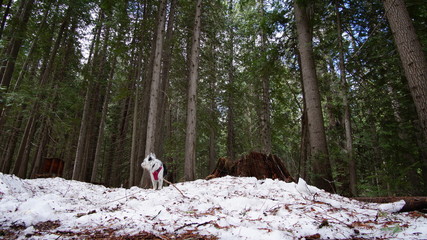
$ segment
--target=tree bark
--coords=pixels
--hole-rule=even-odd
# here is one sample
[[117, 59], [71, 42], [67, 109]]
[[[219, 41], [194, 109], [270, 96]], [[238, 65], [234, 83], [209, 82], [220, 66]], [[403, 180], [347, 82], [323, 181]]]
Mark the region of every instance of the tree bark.
[[[229, 56], [228, 70], [227, 68], [228, 73], [227, 96], [227, 109], [228, 107], [227, 114], [227, 157], [233, 161], [236, 160], [236, 151], [235, 144], [236, 140], [235, 133], [234, 99], [234, 80], [235, 76], [234, 61], [234, 29], [233, 22], [229, 23], [228, 32], [229, 36], [228, 45]], [[228, 11], [229, 19], [233, 19], [232, 15], [233, 13], [233, 0], [229, 0], [229, 7]]]
[[214, 69], [210, 70], [212, 73], [211, 79], [209, 83], [209, 87], [212, 92], [212, 93], [208, 94], [212, 97], [209, 97], [210, 106], [209, 107], [209, 114], [211, 121], [209, 121], [211, 126], [209, 128], [209, 138], [208, 161], [208, 169], [207, 167], [208, 172], [211, 172], [214, 168], [216, 163], [217, 157], [217, 129], [218, 129], [216, 125], [217, 113], [217, 107], [218, 107], [215, 100], [217, 95], [216, 92], [217, 91], [216, 87], [217, 81], [216, 82], [217, 76], [217, 68], [216, 64], [212, 64]]
[[47, 121], [44, 121], [42, 125], [41, 132], [41, 138], [38, 146], [37, 151], [34, 162], [31, 172], [30, 178], [35, 178], [41, 167], [43, 156], [43, 155], [45, 152], [46, 145], [48, 144], [48, 136], [50, 131], [49, 128]]
[[96, 82], [93, 89], [91, 91], [90, 106], [89, 104], [90, 109], [88, 117], [86, 135], [86, 140], [83, 159], [82, 166], [80, 174], [81, 178], [81, 181], [90, 181], [91, 174], [90, 170], [93, 164], [93, 160], [95, 157], [97, 137], [98, 136], [99, 116], [97, 113], [101, 112], [101, 108], [103, 100], [103, 92], [102, 94], [100, 83]]
[[30, 141], [34, 133], [35, 125], [35, 119], [37, 118], [38, 114], [38, 104], [36, 103], [33, 107], [29, 118], [26, 125], [21, 141], [16, 159], [14, 167], [12, 173], [21, 178], [25, 178], [24, 166], [23, 168], [24, 163], [26, 166], [28, 160], [26, 157], [30, 151], [31, 145]]
[[32, 43], [29, 51], [23, 66], [22, 67], [18, 77], [16, 81], [15, 80], [15, 85], [13, 89], [14, 92], [20, 84], [23, 78], [26, 73], [30, 72], [28, 66], [30, 62], [30, 60], [35, 50], [40, 37], [41, 33], [44, 28], [46, 28], [46, 22], [50, 12], [51, 2], [50, 2], [46, 8], [41, 21], [41, 23], [37, 31], [36, 36]]
[[244, 156], [240, 160], [232, 161], [226, 158], [222, 158], [218, 159], [217, 164], [215, 168], [210, 175], [205, 178], [209, 179], [226, 176], [226, 175], [242, 177], [255, 177], [258, 179], [267, 179], [265, 178], [277, 179], [288, 182], [296, 182], [289, 172], [280, 158], [275, 155], [269, 154], [265, 154], [257, 152], [251, 152]]
[[[98, 84], [90, 79], [86, 79], [87, 81], [86, 91], [85, 95], [83, 111], [81, 119], [79, 134], [75, 156], [72, 178], [73, 180], [84, 181], [86, 176], [86, 170], [89, 152], [91, 148], [91, 142], [92, 130], [90, 126], [94, 125], [93, 120], [92, 111], [96, 111], [93, 106], [96, 104], [96, 96], [99, 89]], [[86, 65], [88, 67], [87, 71], [87, 75], [95, 75], [95, 68], [98, 58], [100, 52], [99, 49], [102, 28], [103, 24], [97, 26], [94, 30], [94, 37], [93, 37], [90, 56]], [[103, 22], [104, 14], [101, 10], [98, 16], [98, 22]]]
[[156, 156], [163, 160], [164, 152], [163, 154], [164, 139], [168, 139], [166, 137], [167, 132], [165, 126], [166, 114], [168, 107], [169, 100], [167, 94], [169, 83], [169, 73], [171, 68], [172, 58], [172, 51], [174, 47], [174, 40], [173, 38], [175, 29], [175, 20], [177, 0], [172, 0], [170, 6], [169, 16], [167, 24], [167, 28], [166, 32], [165, 41], [162, 59], [163, 60], [162, 73], [160, 87], [159, 97], [160, 99], [158, 107], [159, 111], [158, 112], [157, 121], [156, 136], [158, 136], [155, 143], [156, 149]]
[[[164, 36], [166, 17], [166, 0], [162, 0], [160, 3], [156, 33], [155, 35], [156, 37], [154, 54], [152, 75], [150, 89], [149, 105], [148, 110], [148, 115], [145, 146], [144, 157], [151, 153], [155, 153], [156, 147], [155, 145], [156, 141], [156, 134], [158, 111], [158, 106], [160, 99], [160, 92], [161, 72], [162, 66], [161, 61], [162, 57], [164, 40]], [[144, 168], [144, 173], [141, 179], [140, 185], [143, 187], [149, 187], [143, 182], [147, 182], [147, 172]]]
[[[6, 56], [2, 56], [5, 60], [1, 63], [0, 72], [0, 88], [4, 88], [4, 91], [8, 91], [12, 78], [15, 67], [16, 60], [17, 58], [27, 31], [27, 26], [31, 13], [33, 6], [34, 0], [30, 0], [28, 1], [21, 1], [19, 10], [16, 16], [16, 24], [13, 35], [9, 42], [8, 46], [6, 50]], [[0, 130], [3, 124], [5, 112], [5, 100], [3, 99], [3, 95], [0, 91]], [[2, 22], [3, 25], [6, 22]]]
[[195, 10], [196, 12], [195, 16], [191, 49], [189, 61], [189, 69], [190, 71], [188, 85], [188, 93], [186, 130], [185, 151], [185, 160], [184, 173], [186, 181], [190, 181], [195, 179], [196, 151], [196, 120], [197, 90], [198, 71], [199, 61], [200, 34], [201, 32], [201, 16], [202, 0], [198, 0], [196, 4]]
[[[24, 115], [21, 111], [16, 119], [16, 122], [13, 129], [8, 141], [7, 145], [6, 150], [3, 154], [3, 161], [1, 166], [0, 171], [4, 173], [10, 173], [13, 160], [13, 157], [15, 152], [19, 137], [19, 133], [18, 129], [21, 129], [22, 124], [24, 116]], [[25, 106], [21, 109], [25, 111]]]
[[[20, 149], [18, 152], [18, 157], [16, 162], [20, 164], [15, 164], [14, 172], [17, 176], [22, 177], [26, 177], [27, 169], [30, 163], [29, 162], [30, 146], [26, 146], [25, 144], [29, 144], [35, 131], [35, 122], [39, 115], [38, 109], [39, 111], [40, 102], [46, 97], [40, 94], [33, 105], [33, 108], [25, 130], [25, 133], [21, 143]], [[56, 39], [45, 68], [43, 69], [39, 83], [40, 87], [47, 87], [47, 83], [53, 71], [54, 61], [61, 43], [66, 27], [67, 27], [70, 15], [70, 7], [69, 7], [62, 23]], [[19, 170], [16, 168], [19, 167]], [[42, 124], [44, 123], [42, 120]], [[29, 130], [29, 132], [26, 131]]]
[[300, 157], [298, 167], [298, 178], [301, 178], [307, 180], [307, 165], [309, 153], [310, 144], [308, 138], [308, 126], [307, 119], [306, 108], [304, 105], [304, 109], [301, 118], [301, 130], [300, 151]]
[[[137, 158], [138, 164], [136, 170], [137, 179], [139, 179], [138, 184], [143, 187], [147, 187], [151, 186], [150, 179], [149, 175], [145, 169], [141, 168], [140, 164], [145, 157], [145, 150], [147, 138], [148, 119], [151, 93], [151, 84], [153, 77], [154, 61], [156, 49], [157, 32], [155, 28], [152, 32], [151, 29], [152, 27], [149, 21], [144, 21], [143, 26], [143, 32], [149, 32], [153, 34], [144, 34], [144, 36], [148, 36], [142, 41], [150, 46], [145, 53], [141, 51], [139, 56], [140, 60], [137, 62], [142, 62], [143, 58], [146, 71], [144, 73], [145, 79], [142, 84], [142, 101], [140, 113], [140, 123], [142, 131], [139, 132], [140, 144], [138, 148]], [[153, 8], [153, 4], [149, 4], [144, 7], [143, 16], [143, 20], [155, 16], [150, 13], [155, 11], [150, 10]], [[157, 13], [157, 24], [159, 21], [160, 7]], [[143, 55], [148, 52], [150, 54]], [[150, 42], [151, 40], [151, 44], [147, 44]]]
[[3, 14], [1, 23], [0, 28], [0, 39], [2, 38], [3, 32], [6, 22], [8, 16], [10, 11], [13, 0], [9, 0], [7, 6], [6, 6], [4, 14]]
[[351, 117], [349, 104], [348, 97], [348, 83], [346, 78], [345, 63], [344, 51], [343, 46], [341, 23], [341, 18], [339, 10], [339, 4], [340, 0], [337, 0], [335, 4], [335, 9], [337, 17], [337, 33], [338, 37], [339, 57], [339, 64], [341, 84], [341, 91], [340, 91], [343, 103], [344, 113], [343, 119], [345, 134], [345, 147], [347, 160], [348, 164], [349, 178], [349, 184], [350, 192], [352, 196], [357, 196], [356, 181], [356, 164], [355, 160], [353, 156], [353, 141], [352, 136]]
[[[132, 86], [134, 91], [133, 106], [132, 131], [131, 154], [130, 158], [129, 179], [129, 187], [134, 186], [139, 184], [140, 177], [138, 173], [140, 172], [140, 167], [138, 163], [138, 160], [145, 145], [141, 142], [143, 137], [146, 133], [146, 128], [142, 128], [147, 118], [142, 119], [141, 114], [141, 109], [140, 105], [142, 105], [140, 99], [141, 92], [140, 81], [142, 72], [140, 69], [139, 65], [142, 65], [142, 47], [133, 47], [131, 53], [131, 57], [129, 63], [131, 67], [128, 74], [128, 79]], [[134, 46], [136, 41], [136, 37], [141, 37], [137, 35], [137, 28], [135, 28], [133, 34], [133, 38], [130, 46]], [[136, 15], [136, 23], [138, 23], [140, 14], [140, 9], [138, 8]], [[146, 17], [144, 15], [141, 25], [146, 26], [145, 21]], [[112, 153], [114, 153], [113, 146], [112, 148]]]
[[295, 15], [297, 28], [298, 48], [301, 60], [301, 66], [304, 89], [304, 94], [307, 110], [307, 116], [310, 148], [313, 170], [313, 184], [318, 187], [330, 192], [335, 192], [335, 189], [332, 176], [332, 172], [329, 160], [324, 124], [321, 106], [321, 101], [313, 56], [312, 39], [312, 35], [310, 30], [309, 21], [306, 10], [306, 7], [299, 3], [295, 3]]
[[[126, 135], [129, 124], [128, 120], [130, 113], [130, 109], [132, 106], [130, 96], [122, 101], [119, 112], [119, 119], [115, 123], [116, 128], [111, 139], [112, 145], [109, 152], [103, 178], [107, 185], [112, 186], [118, 186], [119, 182], [117, 182], [118, 177], [119, 173], [120, 162], [124, 160], [124, 158], [120, 153], [126, 150], [123, 146], [126, 140]], [[139, 183], [135, 183], [132, 185], [136, 185]]]
[[[101, 115], [99, 120], [98, 129], [98, 135], [96, 138], [96, 143], [91, 174], [90, 179], [91, 182], [98, 182], [98, 166], [100, 161], [101, 149], [103, 145], [106, 120], [108, 111], [108, 106], [110, 99], [110, 91], [113, 77], [115, 72], [116, 56], [112, 56], [112, 62], [110, 66], [108, 66], [107, 58], [108, 54], [108, 49], [110, 38], [110, 26], [106, 26], [104, 30], [104, 34], [103, 45], [99, 58], [99, 63], [97, 69], [98, 78], [101, 83], [106, 78], [104, 98], [101, 109]], [[107, 18], [112, 15], [110, 12], [107, 12]], [[107, 73], [107, 69], [110, 69], [109, 73]]]
[[88, 118], [90, 107], [89, 109], [90, 91], [90, 87], [88, 86], [86, 90], [86, 92], [84, 104], [83, 114], [81, 119], [82, 119], [80, 126], [79, 136], [77, 144], [76, 152], [74, 162], [72, 177], [73, 180], [82, 180], [81, 172], [85, 146], [87, 136], [86, 131], [87, 133]]
[[93, 183], [98, 182], [98, 175], [99, 170], [98, 167], [100, 160], [101, 150], [104, 140], [104, 136], [106, 120], [107, 115], [108, 111], [109, 98], [111, 86], [111, 82], [114, 74], [114, 63], [111, 71], [108, 82], [108, 86], [106, 88], [104, 100], [103, 104], [102, 109], [101, 117], [99, 126], [98, 135], [96, 146], [95, 155], [93, 162], [91, 177], [91, 182]]
[[160, 95], [161, 70], [162, 68], [161, 60], [163, 51], [164, 35], [166, 16], [166, 0], [163, 0], [160, 2], [158, 22], [156, 36], [156, 43], [154, 60], [153, 65], [153, 74], [151, 83], [150, 98], [149, 103], [150, 101], [148, 116], [147, 134], [146, 138], [145, 153], [144, 155], [148, 155], [150, 153], [155, 153], [156, 132], [158, 111], [158, 106]]
[[[136, 178], [137, 180], [136, 174], [138, 167], [138, 151], [140, 143], [139, 132], [140, 131], [139, 126], [139, 121], [140, 117], [138, 116], [139, 112], [139, 97], [140, 93], [139, 86], [136, 86], [134, 97], [133, 115], [132, 124], [132, 141], [131, 150], [129, 176], [129, 187], [136, 185], [137, 185]], [[114, 140], [113, 143], [115, 142]]]
[[[140, 180], [138, 184], [143, 187], [150, 187], [150, 177], [148, 173], [145, 169], [141, 168], [140, 164], [146, 156], [146, 150], [147, 134], [149, 111], [150, 106], [151, 88], [151, 83], [153, 78], [154, 62], [156, 52], [156, 48], [157, 32], [155, 28], [151, 37], [151, 43], [150, 47], [151, 49], [149, 56], [145, 62], [145, 68], [148, 70], [144, 72], [145, 78], [142, 84], [142, 101], [140, 113], [140, 128], [142, 129], [139, 133], [140, 142], [138, 147], [137, 160], [139, 163], [137, 167], [137, 175]], [[148, 22], [144, 22], [144, 31], [150, 31], [151, 27]], [[149, 11], [144, 11], [144, 16], [146, 16], [142, 18], [150, 17]], [[140, 52], [138, 57], [141, 59], [138, 62], [142, 61], [144, 53]], [[158, 23], [159, 21], [160, 12], [158, 12], [157, 21]], [[146, 39], [147, 45], [150, 39]]]
[[[267, 37], [262, 25], [260, 30], [261, 46], [262, 65], [261, 74], [262, 93], [261, 98], [261, 114], [260, 125], [261, 135], [260, 133], [261, 139], [261, 149], [263, 153], [270, 154], [272, 149], [271, 137], [270, 116], [270, 82], [267, 67], [268, 62], [267, 61], [267, 50], [266, 45]], [[259, 10], [262, 18], [264, 18], [264, 0], [259, 0]]]
[[415, 105], [422, 130], [426, 141], [427, 141], [427, 61], [420, 42], [416, 34], [412, 21], [406, 8], [404, 0], [383, 0], [383, 2], [386, 14], [403, 67], [412, 97]]
[[0, 86], [7, 89], [10, 84], [14, 70], [16, 59], [20, 50], [26, 31], [28, 22], [30, 17], [33, 4], [34, 0], [30, 0], [28, 1], [22, 1], [20, 7], [22, 11], [21, 11], [17, 17], [17, 23], [15, 32], [9, 43], [11, 47], [10, 55], [8, 56], [7, 61], [6, 67], [1, 77], [2, 77]]
[[[427, 61], [420, 42], [418, 38], [410, 16], [406, 8], [404, 0], [383, 0], [385, 11], [403, 67], [405, 74], [418, 116], [420, 127], [424, 136], [424, 143], [427, 142]], [[423, 166], [423, 170], [427, 169], [427, 159], [424, 157]], [[427, 173], [423, 171], [424, 179], [427, 179]]]
[[54, 61], [56, 57], [63, 37], [66, 29], [68, 27], [71, 14], [71, 7], [69, 6], [66, 12], [62, 22], [56, 39], [49, 57], [46, 68], [44, 70], [40, 80], [40, 85], [43, 86], [49, 79], [53, 71]]

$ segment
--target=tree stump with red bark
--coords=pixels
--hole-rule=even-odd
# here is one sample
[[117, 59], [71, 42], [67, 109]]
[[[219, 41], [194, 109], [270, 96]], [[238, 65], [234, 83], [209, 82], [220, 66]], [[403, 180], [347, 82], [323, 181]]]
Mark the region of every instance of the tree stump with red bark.
[[232, 161], [226, 158], [221, 158], [219, 159], [215, 168], [210, 175], [205, 178], [209, 179], [226, 176], [226, 175], [244, 177], [255, 177], [258, 179], [267, 179], [265, 178], [278, 179], [287, 182], [296, 182], [292, 177], [281, 159], [275, 155], [270, 154], [268, 155], [262, 153], [256, 152], [252, 152], [236, 161]]

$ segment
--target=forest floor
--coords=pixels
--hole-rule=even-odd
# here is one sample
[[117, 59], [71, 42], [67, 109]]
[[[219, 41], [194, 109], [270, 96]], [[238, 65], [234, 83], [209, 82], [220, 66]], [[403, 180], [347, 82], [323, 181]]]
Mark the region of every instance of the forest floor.
[[427, 215], [419, 212], [398, 213], [404, 202], [384, 204], [365, 203], [328, 193], [311, 186], [300, 180], [298, 184], [269, 179], [259, 180], [252, 178], [225, 177], [208, 180], [200, 180], [175, 184], [182, 193], [170, 185], [158, 191], [138, 188], [112, 188], [59, 178], [24, 180], [13, 176], [0, 173], [0, 239], [427, 239]]

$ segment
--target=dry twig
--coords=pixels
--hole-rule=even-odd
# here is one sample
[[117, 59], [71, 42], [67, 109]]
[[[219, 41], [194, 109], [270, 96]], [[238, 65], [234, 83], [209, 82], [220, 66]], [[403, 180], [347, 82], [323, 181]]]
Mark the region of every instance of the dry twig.
[[175, 186], [174, 184], [169, 181], [165, 179], [164, 180], [165, 182], [171, 185], [181, 193], [181, 194], [184, 198], [188, 198], [188, 197], [184, 195], [182, 191]]

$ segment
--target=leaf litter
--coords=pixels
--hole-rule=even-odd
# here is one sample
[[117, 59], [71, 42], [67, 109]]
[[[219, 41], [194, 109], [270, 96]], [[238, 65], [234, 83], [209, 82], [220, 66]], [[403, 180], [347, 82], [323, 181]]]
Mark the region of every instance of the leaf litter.
[[170, 185], [158, 191], [133, 187], [129, 189], [121, 188], [107, 188], [103, 186], [58, 178], [24, 180], [14, 176], [0, 173], [0, 239], [233, 239], [427, 239], [427, 215], [419, 212], [398, 213], [403, 206], [403, 201], [385, 204], [365, 203], [329, 193], [307, 184], [301, 178], [298, 184], [269, 179], [261, 180], [248, 177], [225, 177], [208, 180], [199, 180], [175, 184], [177, 188], [184, 193], [185, 197]]

